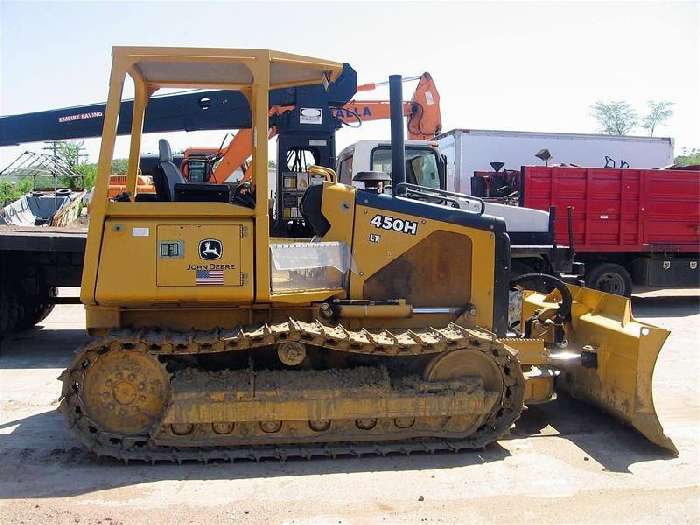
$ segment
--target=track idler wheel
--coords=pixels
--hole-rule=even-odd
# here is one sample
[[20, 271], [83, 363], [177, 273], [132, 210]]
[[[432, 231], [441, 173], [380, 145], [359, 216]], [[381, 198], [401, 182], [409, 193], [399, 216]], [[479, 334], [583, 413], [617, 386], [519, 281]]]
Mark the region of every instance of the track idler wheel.
[[103, 430], [124, 435], [137, 435], [146, 434], [157, 425], [165, 409], [170, 396], [170, 382], [165, 368], [155, 357], [140, 349], [111, 348], [105, 352], [96, 355], [84, 370], [83, 388], [80, 396], [82, 407], [88, 417]]
[[499, 398], [494, 411], [489, 415], [472, 414], [461, 416], [451, 416], [444, 421], [443, 431], [467, 435], [478, 430], [485, 431], [494, 431], [498, 435], [507, 431], [520, 414], [523, 404], [524, 377], [516, 359], [509, 355], [506, 349], [490, 353], [477, 348], [466, 348], [440, 354], [429, 362], [424, 372], [424, 379], [430, 381], [448, 382], [452, 380], [468, 377], [479, 378], [486, 392], [499, 394]]

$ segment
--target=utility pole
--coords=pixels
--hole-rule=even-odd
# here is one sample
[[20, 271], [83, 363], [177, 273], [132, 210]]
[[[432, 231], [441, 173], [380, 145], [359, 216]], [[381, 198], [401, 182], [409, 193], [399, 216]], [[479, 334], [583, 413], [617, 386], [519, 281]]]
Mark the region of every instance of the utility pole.
[[[58, 146], [60, 141], [54, 140], [50, 140], [43, 143], [47, 144], [41, 149], [47, 150], [52, 152], [52, 163], [50, 164], [51, 168], [51, 175], [53, 179], [54, 191], [54, 213], [58, 210], [58, 198], [57, 194], [58, 178], [55, 168], [56, 163], [58, 158]], [[35, 177], [33, 186], [36, 186], [36, 179]]]
[[41, 149], [51, 151], [54, 158], [58, 158], [58, 148], [61, 141], [57, 140], [51, 140], [47, 141], [44, 141], [44, 144], [47, 144]]

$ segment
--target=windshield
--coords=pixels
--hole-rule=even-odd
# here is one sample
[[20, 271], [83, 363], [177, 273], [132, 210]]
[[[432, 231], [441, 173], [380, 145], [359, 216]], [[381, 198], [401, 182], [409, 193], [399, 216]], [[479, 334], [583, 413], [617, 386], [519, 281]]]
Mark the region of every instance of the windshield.
[[[440, 180], [436, 156], [433, 150], [426, 148], [406, 147], [405, 153], [406, 163], [406, 180], [409, 183], [431, 188], [441, 188]], [[372, 163], [371, 170], [387, 173], [391, 173], [392, 153], [390, 148], [380, 148], [373, 149], [371, 161]]]

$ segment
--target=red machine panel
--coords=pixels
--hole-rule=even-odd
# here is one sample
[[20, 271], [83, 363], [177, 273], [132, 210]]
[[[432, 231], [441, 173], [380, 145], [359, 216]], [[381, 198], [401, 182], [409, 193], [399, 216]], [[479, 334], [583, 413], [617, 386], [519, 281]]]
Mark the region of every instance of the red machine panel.
[[568, 244], [567, 207], [573, 207], [573, 229], [576, 252], [631, 252], [656, 251], [697, 252], [700, 248], [700, 171], [551, 167], [524, 167], [522, 173], [521, 206], [545, 210], [554, 205], [556, 212], [556, 240], [562, 244]]

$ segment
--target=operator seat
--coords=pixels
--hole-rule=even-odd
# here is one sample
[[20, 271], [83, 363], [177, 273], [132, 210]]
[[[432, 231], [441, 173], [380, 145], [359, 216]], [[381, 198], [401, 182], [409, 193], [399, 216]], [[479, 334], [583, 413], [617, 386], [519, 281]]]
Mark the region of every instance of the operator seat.
[[173, 161], [173, 157], [169, 142], [165, 139], [159, 139], [159, 159], [158, 166], [154, 173], [154, 183], [155, 189], [160, 201], [164, 201], [169, 202], [174, 200], [176, 184], [182, 184], [186, 182], [180, 171]]
[[309, 186], [304, 193], [301, 200], [301, 213], [307, 225], [310, 226], [315, 236], [322, 237], [330, 230], [330, 224], [322, 212], [322, 208], [323, 184], [315, 184]]

